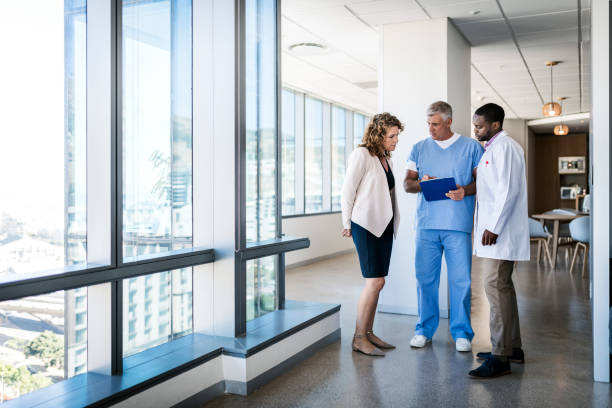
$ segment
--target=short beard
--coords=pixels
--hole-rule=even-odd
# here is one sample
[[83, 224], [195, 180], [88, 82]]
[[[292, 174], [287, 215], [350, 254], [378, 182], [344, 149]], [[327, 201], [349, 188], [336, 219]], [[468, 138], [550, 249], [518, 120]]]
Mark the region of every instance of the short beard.
[[481, 136], [477, 136], [478, 141], [483, 142], [489, 141], [492, 136], [492, 133], [490, 129], [486, 134], [487, 135]]

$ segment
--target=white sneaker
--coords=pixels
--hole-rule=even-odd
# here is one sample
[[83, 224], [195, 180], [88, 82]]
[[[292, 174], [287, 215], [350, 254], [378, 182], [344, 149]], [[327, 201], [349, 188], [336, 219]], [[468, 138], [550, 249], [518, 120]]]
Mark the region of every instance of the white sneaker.
[[466, 352], [471, 351], [472, 347], [471, 345], [471, 341], [465, 338], [458, 338], [456, 341], [456, 350], [462, 352]]
[[431, 342], [431, 339], [419, 334], [417, 334], [411, 339], [410, 344], [411, 347], [419, 348], [423, 348], [427, 343]]

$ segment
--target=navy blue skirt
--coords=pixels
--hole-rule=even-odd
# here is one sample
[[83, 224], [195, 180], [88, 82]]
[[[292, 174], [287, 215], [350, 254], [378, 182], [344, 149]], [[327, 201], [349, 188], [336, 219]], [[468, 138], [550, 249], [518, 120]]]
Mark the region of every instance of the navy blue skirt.
[[359, 225], [351, 221], [351, 228], [352, 236], [358, 255], [362, 274], [364, 278], [371, 278], [384, 277], [388, 275], [391, 254], [393, 241], [393, 217], [389, 224], [379, 239], [367, 230]]

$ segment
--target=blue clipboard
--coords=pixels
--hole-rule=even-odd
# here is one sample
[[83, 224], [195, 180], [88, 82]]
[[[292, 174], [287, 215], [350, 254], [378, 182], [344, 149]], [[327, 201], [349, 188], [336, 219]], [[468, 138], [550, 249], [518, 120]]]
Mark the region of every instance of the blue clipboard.
[[438, 178], [430, 180], [420, 182], [421, 190], [424, 196], [426, 201], [433, 201], [444, 200], [449, 199], [445, 194], [452, 190], [456, 190], [457, 186], [454, 177], [448, 178]]

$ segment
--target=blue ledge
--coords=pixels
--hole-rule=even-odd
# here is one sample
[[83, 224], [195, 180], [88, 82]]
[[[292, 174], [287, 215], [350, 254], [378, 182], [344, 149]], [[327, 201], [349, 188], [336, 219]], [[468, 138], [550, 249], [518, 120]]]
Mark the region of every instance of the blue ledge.
[[287, 301], [285, 309], [272, 312], [247, 323], [247, 334], [239, 338], [220, 337], [195, 333], [150, 349], [124, 359], [122, 375], [111, 376], [93, 373], [87, 373], [79, 375], [5, 403], [2, 407], [67, 407], [92, 407], [112, 405], [223, 354], [246, 358], [339, 311], [340, 305], [325, 304], [310, 302]]

